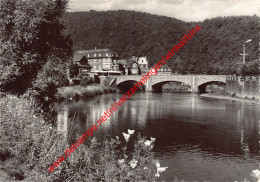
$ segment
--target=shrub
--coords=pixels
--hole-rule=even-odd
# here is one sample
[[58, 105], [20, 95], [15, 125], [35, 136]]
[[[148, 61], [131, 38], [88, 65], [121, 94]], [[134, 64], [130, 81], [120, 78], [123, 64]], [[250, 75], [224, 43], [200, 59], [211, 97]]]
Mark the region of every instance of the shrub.
[[63, 87], [58, 89], [58, 94], [57, 92], [56, 97], [58, 100], [75, 98], [77, 96], [82, 98], [86, 98], [88, 97], [97, 95], [110, 92], [116, 92], [116, 89], [114, 88], [97, 85], [90, 85], [85, 87], [83, 86], [71, 86]]
[[232, 93], [231, 96], [232, 97], [236, 97], [236, 93]]
[[94, 83], [94, 79], [89, 76], [84, 76], [81, 78], [80, 85], [83, 86], [87, 86]]
[[65, 149], [69, 147], [66, 140], [70, 138], [70, 133], [65, 133], [67, 137], [62, 134], [58, 134], [53, 127], [45, 123], [41, 114], [37, 115], [38, 109], [36, 108], [33, 100], [27, 100], [23, 98], [19, 98], [16, 96], [8, 95], [0, 99], [0, 168], [5, 170], [9, 175], [11, 179], [34, 181], [154, 181], [166, 168], [161, 167], [158, 161], [154, 157], [152, 150], [155, 139], [146, 140], [144, 137], [139, 136], [135, 142], [129, 142], [129, 138], [136, 137], [129, 135], [134, 135], [134, 131], [129, 129], [128, 134], [124, 134], [125, 142], [120, 141], [119, 138], [107, 140], [102, 144], [98, 143], [95, 138], [90, 141], [85, 141], [84, 145], [81, 146], [58, 167], [51, 173], [47, 170], [50, 166], [52, 162], [57, 161], [57, 157], [64, 153]]
[[[33, 169], [38, 172], [46, 168], [46, 161], [49, 160], [54, 159], [55, 156], [53, 152], [48, 153], [52, 147], [54, 143], [54, 138], [57, 138], [55, 131], [50, 125], [45, 124], [42, 115], [37, 115], [38, 111], [33, 100], [29, 101], [23, 98], [19, 98], [11, 95], [7, 95], [7, 96], [0, 99], [0, 139], [1, 137], [0, 146], [1, 149], [0, 154], [1, 158], [0, 159], [1, 168], [5, 169], [9, 174], [9, 175], [15, 179], [23, 179], [27, 173], [28, 173]], [[58, 148], [55, 148], [55, 153], [58, 153]], [[48, 177], [45, 176], [44, 178], [46, 181]]]
[[167, 167], [160, 167], [159, 161], [155, 160], [154, 154], [152, 151], [154, 144], [155, 139], [151, 137], [151, 140], [146, 140], [145, 137], [138, 136], [136, 142], [129, 142], [129, 138], [132, 137], [134, 130], [130, 130], [131, 134], [123, 133], [125, 140], [124, 142], [120, 141], [118, 136], [116, 139], [105, 140], [103, 144], [98, 143], [96, 139], [92, 139], [90, 144], [85, 146], [80, 146], [77, 150], [73, 152], [73, 155], [68, 157], [66, 162], [59, 168], [55, 172], [56, 180], [61, 181], [65, 181], [69, 179], [75, 179], [78, 181], [86, 181], [87, 178], [90, 181], [155, 181], [156, 178], [159, 177], [161, 172], [165, 171]]

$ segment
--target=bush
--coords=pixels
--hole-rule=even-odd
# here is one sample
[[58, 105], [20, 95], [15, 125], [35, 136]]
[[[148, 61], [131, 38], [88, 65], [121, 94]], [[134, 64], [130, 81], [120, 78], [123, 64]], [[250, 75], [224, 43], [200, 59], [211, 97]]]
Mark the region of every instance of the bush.
[[89, 76], [84, 76], [81, 78], [80, 85], [83, 86], [87, 86], [94, 83], [95, 82], [94, 79]]
[[[90, 145], [80, 146], [78, 150], [74, 151], [73, 156], [69, 156], [67, 161], [59, 168], [55, 171], [56, 180], [61, 181], [65, 181], [68, 179], [77, 179], [77, 181], [86, 181], [86, 179], [89, 181], [155, 181], [156, 178], [159, 177], [161, 172], [165, 171], [167, 167], [160, 167], [159, 161], [155, 160], [154, 154], [152, 151], [154, 144], [155, 139], [153, 138], [147, 140], [139, 135], [135, 141], [130, 143], [129, 139], [135, 137], [130, 134], [123, 133], [125, 141], [120, 141], [118, 136], [116, 139], [105, 140], [103, 144], [98, 143], [96, 139], [92, 139]], [[130, 132], [134, 132], [134, 130], [130, 130]]]
[[[54, 153], [50, 151], [51, 147], [55, 152], [55, 155], [58, 151], [58, 148], [53, 149], [54, 142], [54, 138], [58, 137], [55, 133], [55, 131], [50, 125], [46, 124], [41, 115], [36, 114], [40, 112], [35, 106], [33, 99], [29, 101], [23, 98], [19, 98], [15, 96], [9, 95], [0, 99], [0, 113], [0, 139], [1, 137], [0, 146], [1, 149], [0, 154], [0, 168], [3, 168], [12, 178], [17, 179], [22, 179], [33, 169], [38, 172], [45, 170], [47, 168], [46, 161], [55, 159]], [[49, 176], [45, 176], [43, 172], [42, 174], [44, 177], [40, 178], [47, 180]]]
[[156, 160], [152, 151], [155, 139], [146, 140], [144, 137], [138, 136], [135, 142], [129, 142], [129, 139], [135, 138], [133, 130], [129, 130], [127, 134], [123, 133], [125, 141], [121, 142], [118, 136], [114, 139], [107, 140], [102, 144], [98, 143], [96, 139], [88, 140], [82, 145], [57, 168], [51, 173], [47, 170], [53, 162], [57, 161], [57, 157], [63, 154], [66, 148], [69, 148], [66, 139], [71, 137], [70, 133], [65, 133], [66, 137], [62, 134], [58, 134], [55, 129], [45, 123], [41, 114], [37, 115], [38, 111], [33, 100], [28, 100], [7, 94], [7, 96], [0, 99], [0, 169], [4, 169], [9, 175], [10, 179], [14, 179], [30, 181], [154, 181], [166, 168], [161, 167], [158, 161]]
[[54, 99], [55, 94], [57, 93], [57, 89], [60, 87], [69, 85], [69, 81], [66, 74], [66, 69], [67, 69], [66, 65], [62, 64], [62, 60], [59, 59], [54, 57], [50, 57], [48, 62], [46, 63], [38, 74], [36, 79], [33, 84], [33, 90], [34, 90], [39, 93], [40, 98], [35, 97], [41, 101], [45, 98], [47, 98], [44, 100], [53, 99]]
[[59, 88], [57, 94], [56, 93], [56, 98], [59, 100], [65, 99], [69, 99], [77, 97], [85, 98], [101, 94], [105, 93], [116, 92], [116, 89], [114, 88], [97, 85], [90, 85], [85, 87], [83, 86], [70, 86]]

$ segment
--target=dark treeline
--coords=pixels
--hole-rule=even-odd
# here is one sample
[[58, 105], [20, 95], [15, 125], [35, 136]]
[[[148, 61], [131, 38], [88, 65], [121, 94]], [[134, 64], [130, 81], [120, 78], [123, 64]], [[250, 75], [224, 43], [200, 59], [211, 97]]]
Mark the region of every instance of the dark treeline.
[[177, 44], [182, 36], [198, 24], [202, 27], [201, 31], [188, 42], [168, 64], [173, 70], [183, 74], [240, 74], [243, 70], [241, 66], [242, 60], [241, 55], [243, 42], [249, 39], [254, 40], [246, 45], [246, 50], [249, 54], [247, 57], [247, 67], [255, 66], [258, 55], [258, 35], [259, 27], [258, 23], [259, 19], [257, 16], [246, 16], [215, 18], [201, 22], [192, 22], [188, 23], [176, 19], [163, 16], [153, 15], [146, 13], [131, 11], [120, 10], [118, 11], [110, 11], [100, 12], [96, 11], [68, 13], [65, 19], [65, 26], [72, 39], [75, 50], [83, 49], [104, 48], [110, 48], [119, 53], [122, 59], [133, 55], [138, 56], [147, 56], [151, 64], [160, 60], [163, 55], [167, 54], [167, 50], [171, 49], [173, 44]]

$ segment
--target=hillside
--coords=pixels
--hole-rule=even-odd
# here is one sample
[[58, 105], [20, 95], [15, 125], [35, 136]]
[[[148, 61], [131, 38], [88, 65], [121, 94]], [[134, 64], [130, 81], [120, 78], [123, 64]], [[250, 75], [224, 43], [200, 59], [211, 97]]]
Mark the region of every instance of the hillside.
[[65, 25], [67, 29], [67, 33], [71, 36], [75, 50], [99, 48], [109, 48], [118, 52], [122, 59], [133, 55], [138, 56], [147, 56], [151, 64], [157, 61], [171, 48], [173, 44], [177, 44], [181, 36], [198, 23], [203, 29], [193, 37], [182, 49], [169, 63], [172, 69], [184, 74], [194, 73], [201, 74], [225, 74], [232, 73], [237, 69], [238, 63], [242, 63], [242, 57], [238, 54], [242, 53], [242, 45], [245, 40], [251, 39], [254, 41], [248, 44], [246, 51], [250, 53], [247, 57], [247, 61], [252, 61], [257, 59], [258, 49], [258, 30], [257, 30], [259, 18], [255, 16], [250, 16], [216, 18], [196, 23], [197, 22], [187, 23], [173, 18], [132, 11], [121, 10], [117, 11], [108, 11], [100, 12], [96, 11], [67, 13], [65, 20]]

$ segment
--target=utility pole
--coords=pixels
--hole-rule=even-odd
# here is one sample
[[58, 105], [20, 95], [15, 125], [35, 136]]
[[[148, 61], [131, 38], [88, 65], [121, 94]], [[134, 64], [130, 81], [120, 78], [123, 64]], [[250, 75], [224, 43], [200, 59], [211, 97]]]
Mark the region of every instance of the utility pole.
[[243, 63], [245, 66], [245, 57], [247, 54], [245, 52], [245, 47], [246, 43], [248, 43], [252, 41], [250, 38], [249, 40], [245, 41], [243, 45], [243, 54], [239, 54], [243, 56]]
[[245, 64], [245, 57], [247, 54], [245, 52], [245, 42], [243, 45], [243, 54], [239, 54], [243, 56], [243, 64]]

